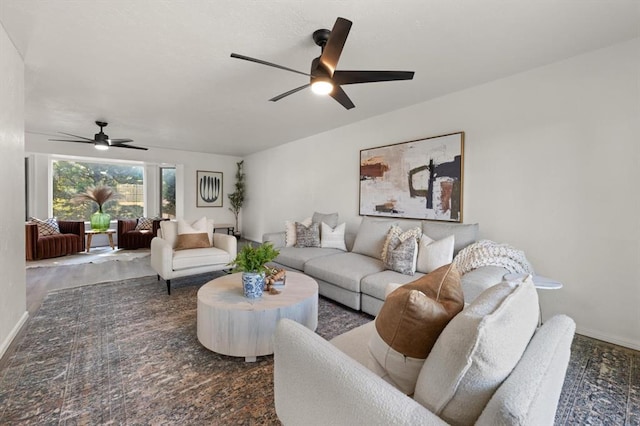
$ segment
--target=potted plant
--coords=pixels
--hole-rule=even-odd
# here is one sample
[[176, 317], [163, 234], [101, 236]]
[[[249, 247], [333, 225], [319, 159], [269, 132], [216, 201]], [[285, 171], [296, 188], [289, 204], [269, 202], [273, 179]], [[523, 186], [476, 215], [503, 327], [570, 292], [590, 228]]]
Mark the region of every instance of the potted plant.
[[74, 202], [94, 201], [98, 206], [98, 211], [97, 211], [91, 215], [90, 220], [91, 228], [95, 230], [103, 231], [108, 229], [110, 225], [110, 215], [103, 212], [103, 205], [110, 200], [117, 198], [117, 196], [113, 189], [107, 186], [100, 186], [87, 188], [85, 192], [77, 195], [73, 199]]
[[264, 243], [256, 247], [250, 244], [245, 245], [229, 265], [233, 267], [233, 272], [242, 272], [243, 291], [245, 296], [249, 298], [261, 298], [264, 287], [266, 268], [266, 264], [274, 260], [279, 255], [279, 250], [275, 249], [271, 243]]
[[237, 167], [235, 189], [233, 193], [228, 194], [228, 196], [231, 206], [229, 209], [234, 214], [235, 220], [235, 235], [238, 239], [240, 237], [239, 226], [239, 214], [244, 202], [245, 184], [244, 180], [245, 176], [243, 169], [243, 164], [244, 160], [237, 163]]

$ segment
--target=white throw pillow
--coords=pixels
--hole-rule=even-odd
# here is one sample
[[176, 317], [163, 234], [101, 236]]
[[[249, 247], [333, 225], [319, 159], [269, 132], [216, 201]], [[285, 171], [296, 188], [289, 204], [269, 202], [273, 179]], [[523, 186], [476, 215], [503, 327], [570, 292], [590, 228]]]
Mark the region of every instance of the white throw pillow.
[[183, 219], [178, 219], [177, 223], [179, 228], [177, 229], [178, 235], [186, 234], [203, 233], [207, 232], [207, 217], [203, 217], [190, 224]]
[[436, 241], [424, 234], [422, 234], [418, 246], [418, 255], [416, 269], [418, 272], [429, 273], [444, 265], [452, 263], [455, 243], [454, 236], [451, 235], [440, 240]]
[[[296, 229], [296, 221], [285, 221], [285, 247], [291, 247], [295, 246], [297, 238]], [[312, 223], [312, 219], [313, 218], [309, 217], [297, 222], [307, 227], [309, 227]]]
[[474, 424], [495, 391], [509, 375], [522, 356], [538, 324], [539, 309], [537, 293], [530, 276], [523, 282], [502, 282], [487, 289], [467, 307], [452, 319], [439, 337], [427, 358], [416, 383], [414, 399], [447, 422], [453, 424]]
[[346, 252], [345, 235], [346, 223], [342, 223], [334, 228], [332, 228], [324, 222], [322, 222], [320, 236], [321, 234], [321, 248], [335, 248]]

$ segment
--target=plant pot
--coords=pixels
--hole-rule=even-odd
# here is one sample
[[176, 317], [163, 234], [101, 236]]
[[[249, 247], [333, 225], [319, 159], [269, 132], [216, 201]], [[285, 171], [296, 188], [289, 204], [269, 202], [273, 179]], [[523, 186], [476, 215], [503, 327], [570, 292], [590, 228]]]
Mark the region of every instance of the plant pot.
[[91, 215], [90, 220], [91, 229], [100, 231], [104, 231], [110, 228], [110, 215], [99, 211]]
[[263, 292], [265, 281], [265, 273], [242, 272], [242, 276], [243, 292], [246, 297], [250, 299], [256, 299], [261, 297]]

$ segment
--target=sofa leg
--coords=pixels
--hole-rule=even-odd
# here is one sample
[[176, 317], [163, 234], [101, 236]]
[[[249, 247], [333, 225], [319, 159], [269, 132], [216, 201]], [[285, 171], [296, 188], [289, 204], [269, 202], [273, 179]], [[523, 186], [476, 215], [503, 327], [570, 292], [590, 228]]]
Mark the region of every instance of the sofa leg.
[[171, 291], [170, 280], [166, 280], [168, 295], [172, 294], [171, 293]]
[[160, 281], [160, 276], [161, 275], [157, 274], [157, 280]]

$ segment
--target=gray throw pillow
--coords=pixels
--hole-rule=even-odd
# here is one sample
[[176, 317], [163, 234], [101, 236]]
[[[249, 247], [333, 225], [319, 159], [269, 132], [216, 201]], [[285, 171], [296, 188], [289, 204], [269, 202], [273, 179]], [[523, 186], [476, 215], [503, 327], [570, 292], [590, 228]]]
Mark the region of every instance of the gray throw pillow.
[[295, 223], [296, 229], [296, 241], [295, 246], [296, 248], [313, 247], [321, 247], [319, 228], [319, 223], [313, 223], [310, 225], [308, 227], [298, 222]]
[[401, 242], [399, 238], [396, 236], [394, 241], [391, 242], [388, 248], [387, 255], [385, 262], [385, 267], [399, 273], [407, 275], [414, 275], [416, 269], [417, 251], [418, 246], [416, 238], [412, 236]]
[[338, 224], [339, 215], [336, 211], [336, 213], [324, 214], [315, 211], [312, 217], [312, 222], [320, 224], [324, 222], [324, 223], [328, 225], [332, 228], [335, 228]]

